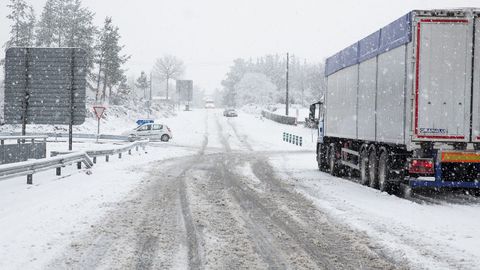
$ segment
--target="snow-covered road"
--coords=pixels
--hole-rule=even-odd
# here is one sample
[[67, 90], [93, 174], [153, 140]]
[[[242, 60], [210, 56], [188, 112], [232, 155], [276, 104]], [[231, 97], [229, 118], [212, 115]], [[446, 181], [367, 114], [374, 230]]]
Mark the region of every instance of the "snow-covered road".
[[[474, 231], [480, 224], [480, 204], [475, 202], [466, 204], [420, 204], [376, 191], [347, 180], [332, 177], [318, 171], [315, 162], [315, 145], [312, 130], [281, 125], [243, 112], [238, 118], [223, 118], [221, 110], [199, 110], [192, 112], [182, 112], [176, 117], [164, 120], [174, 131], [174, 140], [167, 144], [155, 143], [148, 149], [148, 153], [109, 163], [101, 163], [92, 170], [92, 175], [72, 171], [62, 178], [49, 177], [44, 173], [34, 187], [25, 187], [23, 178], [0, 181], [0, 269], [372, 269], [475, 269], [480, 264], [479, 237]], [[282, 142], [282, 131], [304, 136], [304, 146], [300, 147]]]

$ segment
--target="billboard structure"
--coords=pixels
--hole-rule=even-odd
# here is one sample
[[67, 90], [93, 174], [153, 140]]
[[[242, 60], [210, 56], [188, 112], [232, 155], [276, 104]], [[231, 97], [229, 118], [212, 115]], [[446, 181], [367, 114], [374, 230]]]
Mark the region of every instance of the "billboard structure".
[[[79, 125], [84, 123], [86, 115], [86, 87], [87, 63], [85, 50], [78, 48], [9, 48], [6, 53], [5, 72], [4, 118], [6, 124], [22, 124], [22, 134], [25, 134], [26, 124], [69, 125], [69, 133], [72, 134], [72, 125]], [[71, 151], [71, 135], [68, 147]]]
[[193, 97], [193, 81], [191, 80], [176, 80], [176, 89], [179, 96], [179, 101], [190, 102], [192, 101]]

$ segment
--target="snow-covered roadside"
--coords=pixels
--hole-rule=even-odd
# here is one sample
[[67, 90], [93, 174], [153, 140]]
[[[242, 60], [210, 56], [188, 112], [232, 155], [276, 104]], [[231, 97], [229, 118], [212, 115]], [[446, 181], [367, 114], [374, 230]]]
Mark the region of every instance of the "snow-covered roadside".
[[[147, 150], [147, 154], [134, 152], [133, 156], [125, 155], [121, 160], [111, 157], [109, 164], [100, 159], [90, 175], [83, 171], [78, 171], [72, 166], [67, 167], [62, 170], [63, 177], [54, 177], [55, 171], [51, 170], [34, 175], [34, 186], [27, 186], [25, 177], [14, 178], [0, 181], [0, 269], [40, 269], [69, 243], [99, 221], [107, 211], [115, 206], [117, 201], [124, 198], [138, 185], [142, 185], [142, 180], [153, 161], [157, 161], [194, 154], [194, 150], [185, 148], [173, 147], [169, 144], [153, 143]], [[99, 146], [91, 142], [83, 142], [81, 149], [96, 148]], [[74, 148], [80, 148], [78, 144]]]
[[[438, 205], [420, 204], [375, 190], [361, 185], [350, 180], [340, 179], [318, 171], [315, 156], [316, 134], [313, 140], [306, 140], [303, 147], [293, 146], [281, 141], [281, 132], [285, 131], [308, 137], [310, 129], [279, 124], [250, 114], [241, 114], [238, 118], [232, 120], [242, 135], [248, 134], [248, 138], [255, 151], [271, 151], [270, 162], [284, 180], [295, 186], [296, 190], [309, 199], [322, 211], [326, 212], [340, 223], [346, 224], [357, 230], [368, 235], [374, 242], [372, 249], [377, 249], [398, 261], [399, 265], [407, 265], [414, 269], [477, 269], [480, 264], [480, 251], [478, 247], [480, 236], [476, 232], [480, 223], [480, 204], [458, 204], [446, 203]], [[282, 155], [276, 155], [274, 151], [281, 151]], [[304, 150], [304, 153], [293, 150]]]
[[315, 158], [310, 154], [291, 154], [280, 157], [276, 156], [271, 158], [272, 165], [279, 169], [284, 179], [294, 185], [299, 192], [314, 202], [317, 207], [327, 212], [339, 222], [349, 224], [354, 228], [366, 233], [379, 245], [372, 248], [378, 249], [404, 264], [407, 260], [413, 269], [477, 269], [480, 264], [480, 250], [477, 245], [480, 241], [480, 236], [477, 232], [480, 221], [480, 205], [469, 205], [447, 204], [438, 205], [420, 204], [375, 190], [347, 180], [338, 178], [319, 172], [316, 168]]
[[[172, 111], [166, 108], [156, 108], [149, 117], [145, 108], [138, 108], [130, 106], [112, 105], [113, 106], [108, 106], [101, 121], [100, 132], [103, 134], [111, 134], [118, 135], [125, 131], [136, 127], [136, 121], [139, 119], [153, 119], [157, 122], [161, 122], [165, 119], [174, 118], [178, 110], [176, 109]], [[92, 105], [87, 105], [88, 113], [84, 123], [81, 125], [73, 126], [73, 133], [86, 133], [97, 134], [97, 120], [92, 108]], [[51, 125], [37, 125], [32, 124], [27, 126], [27, 134], [31, 132], [36, 133], [42, 132], [43, 133], [63, 133], [68, 132], [68, 125], [59, 125], [55, 126]], [[21, 125], [2, 125], [0, 128], [0, 133], [21, 132]]]
[[[316, 143], [316, 130], [307, 128], [300, 125], [294, 126], [280, 124], [264, 118], [259, 115], [254, 115], [241, 112], [237, 118], [230, 118], [231, 123], [236, 127], [238, 132], [242, 134], [248, 134], [251, 146], [257, 151], [283, 151], [310, 150], [315, 151]], [[303, 146], [297, 146], [283, 141], [283, 132], [284, 132], [303, 137]]]

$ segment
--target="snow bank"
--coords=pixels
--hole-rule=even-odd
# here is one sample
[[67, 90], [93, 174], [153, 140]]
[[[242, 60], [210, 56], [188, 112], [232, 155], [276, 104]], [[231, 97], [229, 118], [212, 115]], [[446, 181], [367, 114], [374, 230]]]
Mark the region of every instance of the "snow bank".
[[[172, 110], [165, 106], [154, 106], [150, 117], [148, 117], [148, 112], [143, 103], [133, 103], [128, 105], [107, 105], [107, 108], [101, 120], [100, 132], [106, 134], [121, 134], [122, 132], [136, 127], [136, 120], [141, 119], [156, 119], [160, 120], [170, 118], [176, 115], [176, 111]], [[95, 134], [97, 131], [97, 120], [93, 110], [93, 105], [87, 105], [87, 114], [85, 122], [82, 125], [74, 126], [72, 130], [76, 133], [90, 133]], [[27, 125], [27, 135], [29, 132], [42, 133], [63, 133], [68, 132], [68, 126], [64, 125], [50, 126], [52, 125]], [[21, 125], [2, 125], [0, 128], [0, 133], [21, 132]]]
[[[147, 149], [149, 154], [133, 152], [133, 156], [125, 155], [121, 160], [111, 157], [109, 164], [100, 159], [92, 170], [92, 174], [76, 170], [75, 166], [69, 166], [62, 170], [63, 176], [55, 177], [55, 170], [51, 170], [40, 173], [34, 175], [34, 185], [26, 186], [26, 177], [21, 177], [0, 181], [0, 269], [41, 269], [58, 253], [65, 249], [72, 248], [66, 246], [97, 223], [109, 210], [115, 207], [116, 202], [124, 198], [137, 185], [141, 184], [144, 176], [153, 161], [156, 161], [193, 154], [192, 150], [175, 147], [160, 143], [154, 143]], [[97, 148], [96, 144], [83, 141], [81, 148], [88, 149]], [[73, 148], [80, 148], [78, 144]]]
[[311, 200], [320, 209], [327, 212], [339, 222], [349, 224], [354, 228], [367, 233], [377, 244], [374, 249], [386, 249], [386, 253], [402, 264], [409, 261], [413, 269], [476, 269], [480, 263], [480, 250], [478, 246], [480, 236], [477, 232], [480, 221], [480, 204], [457, 204], [445, 203], [440, 205], [420, 204], [366, 187], [352, 181], [334, 177], [320, 172], [316, 168], [315, 156], [311, 154], [294, 154], [270, 158], [273, 165], [281, 170], [285, 180], [295, 185], [297, 190]]

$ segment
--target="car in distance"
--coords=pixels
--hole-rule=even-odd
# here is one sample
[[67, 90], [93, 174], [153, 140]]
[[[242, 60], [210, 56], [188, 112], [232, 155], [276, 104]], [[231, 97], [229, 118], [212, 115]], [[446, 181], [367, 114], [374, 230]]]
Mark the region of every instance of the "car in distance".
[[225, 109], [223, 113], [223, 116], [228, 117], [237, 117], [238, 115], [236, 111], [234, 111], [236, 110], [231, 108], [229, 109]]
[[205, 102], [205, 108], [207, 109], [211, 109], [215, 108], [215, 105], [213, 101], [212, 100], [208, 100], [206, 101]]
[[134, 141], [144, 139], [148, 139], [153, 141], [158, 140], [165, 142], [167, 142], [174, 137], [169, 127], [163, 124], [149, 123], [141, 125], [134, 129], [126, 132], [123, 134], [128, 137], [128, 141]]

